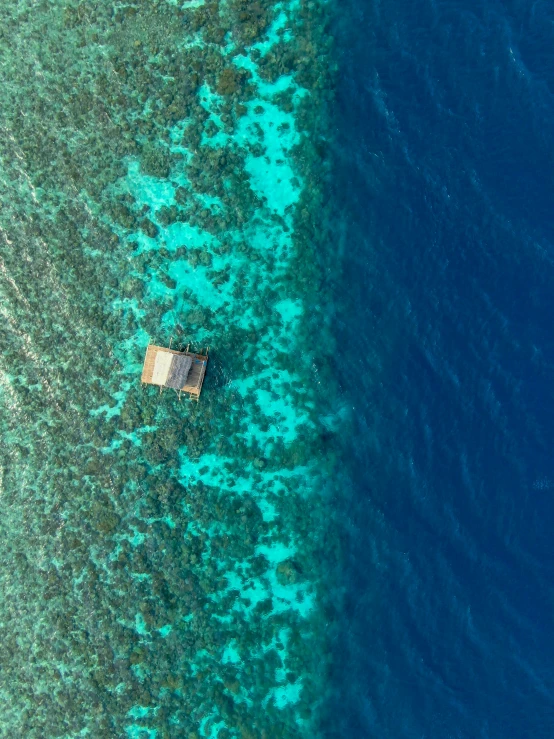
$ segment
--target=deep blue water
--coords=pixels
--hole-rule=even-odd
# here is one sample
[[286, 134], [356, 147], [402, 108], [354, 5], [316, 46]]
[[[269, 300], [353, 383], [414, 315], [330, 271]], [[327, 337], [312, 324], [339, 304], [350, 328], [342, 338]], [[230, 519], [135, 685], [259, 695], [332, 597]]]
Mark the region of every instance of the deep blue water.
[[348, 253], [341, 320], [337, 332], [356, 370], [344, 391], [356, 410], [356, 431], [351, 448], [355, 488], [345, 495], [344, 523], [346, 610], [337, 649], [335, 722], [329, 736], [390, 738], [417, 737], [554, 737], [554, 328], [554, 4], [545, 2], [434, 2], [430, 0], [345, 0], [336, 34], [340, 53], [339, 188], [347, 230]]

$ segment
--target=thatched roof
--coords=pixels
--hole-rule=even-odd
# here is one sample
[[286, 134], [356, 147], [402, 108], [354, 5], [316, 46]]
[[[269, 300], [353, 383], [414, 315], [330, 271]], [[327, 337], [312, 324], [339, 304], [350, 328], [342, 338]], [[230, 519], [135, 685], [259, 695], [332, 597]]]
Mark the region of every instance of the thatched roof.
[[141, 378], [141, 382], [159, 386], [161, 391], [166, 386], [180, 392], [184, 392], [197, 399], [200, 394], [208, 360], [207, 354], [200, 354], [187, 351], [183, 352], [151, 344], [147, 348]]
[[171, 366], [164, 386], [172, 388], [180, 389], [185, 385], [192, 363], [192, 359], [190, 356], [178, 354], [173, 354], [172, 359]]

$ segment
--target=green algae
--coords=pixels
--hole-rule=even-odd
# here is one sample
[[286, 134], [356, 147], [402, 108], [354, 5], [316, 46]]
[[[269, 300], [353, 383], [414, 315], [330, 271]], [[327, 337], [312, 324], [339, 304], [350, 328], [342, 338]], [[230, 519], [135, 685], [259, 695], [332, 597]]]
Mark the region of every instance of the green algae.
[[[325, 7], [312, 2], [276, 3], [241, 1], [222, 3], [6, 3], [2, 9], [3, 104], [0, 109], [1, 260], [3, 309], [0, 420], [6, 452], [2, 467], [1, 630], [3, 730], [13, 736], [265, 737], [316, 736], [328, 657], [323, 574], [336, 555], [329, 514], [329, 493], [337, 452], [333, 433], [342, 424], [334, 402], [336, 381], [327, 366], [333, 343], [318, 315], [320, 270], [316, 253], [324, 218], [320, 185], [324, 165], [312, 141], [325, 127], [324, 91], [331, 87], [322, 34]], [[179, 404], [175, 395], [140, 388], [140, 366], [148, 340], [168, 341], [171, 334], [178, 343], [211, 344], [210, 367], [200, 405]]]

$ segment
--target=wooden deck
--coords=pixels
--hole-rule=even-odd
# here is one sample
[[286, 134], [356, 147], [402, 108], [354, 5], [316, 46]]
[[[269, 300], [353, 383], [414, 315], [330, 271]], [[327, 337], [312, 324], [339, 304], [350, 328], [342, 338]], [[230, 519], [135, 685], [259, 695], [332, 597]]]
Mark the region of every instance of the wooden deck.
[[148, 384], [159, 384], [152, 381], [154, 371], [155, 357], [158, 352], [165, 352], [173, 354], [189, 356], [192, 360], [192, 365], [186, 380], [186, 384], [181, 388], [180, 392], [188, 393], [190, 397], [198, 399], [200, 395], [208, 361], [208, 356], [189, 352], [181, 352], [167, 348], [154, 345], [149, 345], [147, 348], [141, 378], [141, 382]]

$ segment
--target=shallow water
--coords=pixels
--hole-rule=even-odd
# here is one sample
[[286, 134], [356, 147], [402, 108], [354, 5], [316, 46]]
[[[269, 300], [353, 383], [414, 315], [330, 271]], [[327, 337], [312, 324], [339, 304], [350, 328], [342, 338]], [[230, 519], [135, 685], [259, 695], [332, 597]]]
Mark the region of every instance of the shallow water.
[[[316, 146], [326, 127], [330, 82], [323, 31], [327, 7], [312, 3], [139, 3], [131, 4], [6, 3], [2, 10], [1, 198], [2, 340], [0, 420], [3, 438], [1, 585], [3, 735], [9, 736], [251, 737], [311, 735], [319, 730], [319, 708], [327, 691], [329, 578], [338, 541], [330, 525], [337, 453], [334, 437], [345, 422], [329, 365], [334, 343], [317, 295], [327, 267], [315, 226], [325, 225], [326, 166]], [[148, 342], [169, 343], [210, 349], [209, 368], [200, 403], [180, 402], [177, 394], [140, 386], [141, 365]]]

